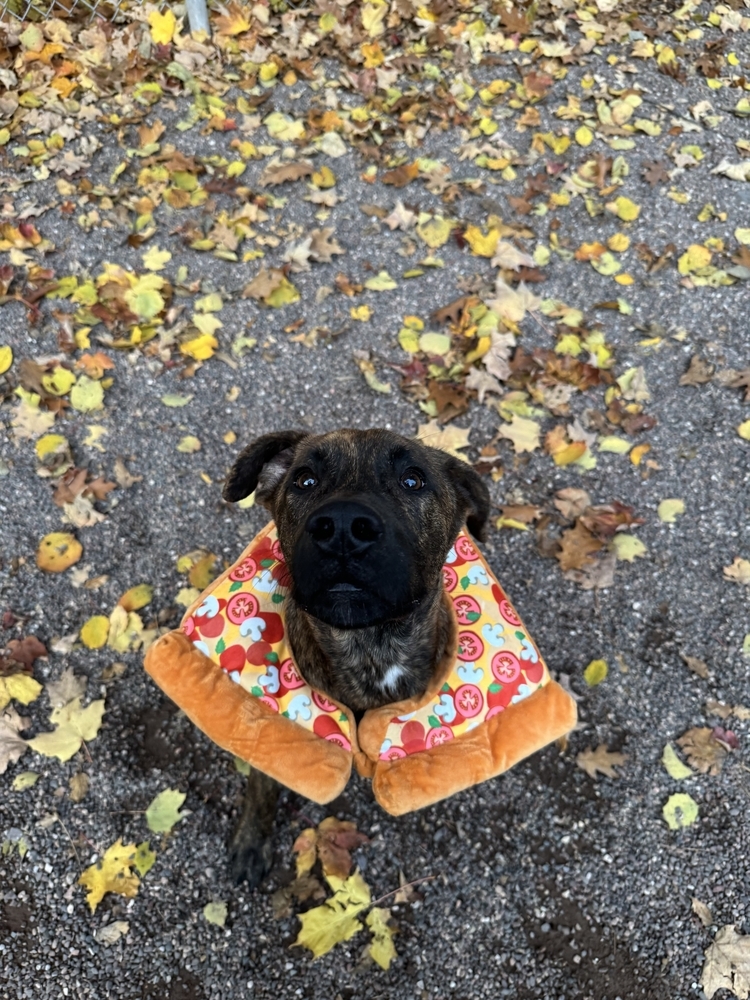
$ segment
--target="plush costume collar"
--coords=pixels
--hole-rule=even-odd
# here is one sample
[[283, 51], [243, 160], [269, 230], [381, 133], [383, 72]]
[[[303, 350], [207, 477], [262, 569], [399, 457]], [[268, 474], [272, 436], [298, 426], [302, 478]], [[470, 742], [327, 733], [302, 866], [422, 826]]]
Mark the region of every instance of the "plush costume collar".
[[184, 617], [181, 629], [161, 637], [146, 653], [146, 669], [162, 688], [212, 740], [303, 795], [319, 802], [329, 801], [344, 789], [354, 762], [360, 774], [373, 778], [376, 798], [387, 811], [398, 814], [420, 808], [495, 775], [570, 730], [576, 722], [575, 703], [550, 676], [541, 655], [483, 556], [463, 530], [459, 535], [443, 567], [445, 599], [452, 610], [453, 635], [430, 688], [422, 696], [366, 712], [358, 727], [350, 710], [311, 688], [300, 674], [287, 640], [283, 616], [288, 573], [272, 521], [255, 537], [238, 561], [209, 586]]

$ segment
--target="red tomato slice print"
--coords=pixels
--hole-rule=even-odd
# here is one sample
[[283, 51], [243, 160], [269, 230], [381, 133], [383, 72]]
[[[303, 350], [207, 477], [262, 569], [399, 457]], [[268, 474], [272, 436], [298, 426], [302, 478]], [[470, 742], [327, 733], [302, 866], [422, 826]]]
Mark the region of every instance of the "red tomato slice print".
[[473, 561], [478, 559], [478, 553], [470, 541], [465, 535], [460, 535], [455, 544], [456, 551], [459, 557], [465, 561]]
[[232, 571], [229, 575], [229, 579], [233, 581], [245, 581], [253, 578], [257, 572], [257, 563], [252, 557], [248, 556], [241, 561]]
[[455, 703], [457, 708], [465, 718], [472, 718], [478, 715], [483, 706], [483, 696], [481, 691], [477, 686], [470, 684], [465, 684], [457, 689], [454, 698]]
[[279, 540], [277, 539], [271, 547], [271, 552], [273, 557], [277, 560], [281, 562], [285, 562], [284, 554], [283, 554]]
[[442, 568], [444, 588], [449, 593], [454, 590], [458, 583], [458, 576], [454, 569], [446, 564]]
[[256, 616], [258, 612], [259, 606], [257, 599], [252, 594], [245, 592], [241, 592], [232, 596], [227, 605], [226, 612], [227, 617], [232, 624], [238, 625], [247, 619]]
[[279, 678], [282, 685], [288, 690], [292, 690], [304, 686], [304, 681], [299, 674], [292, 659], [290, 658], [282, 663], [279, 669]]
[[481, 608], [479, 604], [475, 599], [468, 595], [460, 595], [453, 598], [453, 602], [459, 624], [464, 625], [471, 625], [478, 621], [481, 616]]
[[332, 733], [325, 737], [327, 741], [335, 744], [347, 751], [351, 751], [351, 744], [344, 734], [340, 732], [336, 733]]
[[536, 662], [538, 663], [529, 663], [524, 665], [524, 672], [529, 682], [533, 683], [537, 683], [542, 679], [544, 672], [544, 667], [541, 661]]
[[506, 651], [499, 651], [492, 659], [491, 667], [493, 674], [497, 680], [504, 684], [508, 684], [517, 679], [521, 671], [521, 665], [518, 659], [513, 653]]
[[520, 626], [522, 623], [511, 603], [506, 599], [504, 599], [499, 602], [499, 609], [504, 619], [514, 626]]
[[328, 713], [332, 713], [337, 710], [337, 706], [324, 695], [316, 691], [313, 691], [313, 700], [318, 707], [324, 712]]
[[182, 630], [188, 637], [192, 635], [195, 631], [195, 618], [191, 615], [183, 622], [182, 626]]
[[458, 639], [459, 649], [458, 647], [457, 658], [465, 662], [476, 661], [482, 654], [484, 650], [484, 644], [481, 638], [475, 632], [466, 630], [459, 632]]
[[445, 726], [441, 726], [430, 729], [425, 742], [428, 749], [441, 745], [449, 740], [453, 739], [453, 733], [451, 729]]
[[278, 713], [279, 709], [279, 706], [275, 698], [269, 695], [265, 695], [258, 700], [265, 705], [274, 712]]
[[403, 746], [406, 755], [410, 755], [426, 750], [426, 744], [424, 738], [419, 740], [414, 740], [404, 743]]
[[485, 718], [485, 721], [490, 719], [504, 711], [505, 706], [500, 705], [496, 705], [489, 710]]
[[379, 759], [386, 761], [392, 761], [397, 759], [406, 757], [407, 755], [405, 750], [400, 747], [392, 746], [388, 750], [381, 754]]

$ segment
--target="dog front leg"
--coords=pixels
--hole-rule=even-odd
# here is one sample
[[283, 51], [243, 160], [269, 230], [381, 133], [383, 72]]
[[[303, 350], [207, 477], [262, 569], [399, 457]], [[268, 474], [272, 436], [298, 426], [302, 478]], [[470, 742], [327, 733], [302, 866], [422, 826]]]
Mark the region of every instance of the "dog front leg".
[[270, 871], [272, 860], [272, 846], [271, 835], [281, 786], [273, 779], [253, 768], [248, 776], [241, 816], [229, 845], [229, 860], [231, 873], [236, 883], [246, 879], [251, 888], [256, 888]]

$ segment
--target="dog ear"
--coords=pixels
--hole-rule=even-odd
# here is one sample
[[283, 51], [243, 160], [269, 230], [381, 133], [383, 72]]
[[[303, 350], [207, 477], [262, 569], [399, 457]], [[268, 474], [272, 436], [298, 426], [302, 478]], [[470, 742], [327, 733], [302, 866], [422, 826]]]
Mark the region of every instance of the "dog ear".
[[291, 466], [296, 445], [309, 435], [307, 431], [293, 430], [268, 433], [251, 442], [240, 454], [230, 472], [223, 489], [223, 498], [230, 502], [236, 502], [250, 495], [257, 487], [260, 491], [258, 497], [259, 502], [269, 499], [277, 485]]
[[485, 540], [485, 529], [490, 510], [490, 495], [486, 484], [480, 476], [470, 465], [465, 462], [451, 457], [446, 464], [446, 472], [453, 485], [468, 528], [472, 535], [481, 541]]

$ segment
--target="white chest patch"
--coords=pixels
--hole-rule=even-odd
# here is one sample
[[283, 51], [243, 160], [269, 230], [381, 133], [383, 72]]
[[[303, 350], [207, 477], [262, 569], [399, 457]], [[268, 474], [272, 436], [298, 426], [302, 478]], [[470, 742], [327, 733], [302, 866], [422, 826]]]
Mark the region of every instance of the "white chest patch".
[[394, 687], [398, 680], [402, 677], [405, 672], [405, 668], [400, 664], [393, 664], [387, 669], [380, 682], [379, 686], [384, 690]]

